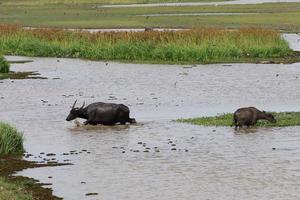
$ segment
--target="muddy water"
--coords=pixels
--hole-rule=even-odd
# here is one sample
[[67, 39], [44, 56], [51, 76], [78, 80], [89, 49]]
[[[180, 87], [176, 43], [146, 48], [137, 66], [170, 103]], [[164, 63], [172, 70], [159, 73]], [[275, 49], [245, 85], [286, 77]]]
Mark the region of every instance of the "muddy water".
[[194, 6], [209, 5], [213, 5], [217, 6], [226, 5], [245, 4], [251, 4], [270, 3], [277, 3], [296, 2], [300, 2], [300, 0], [231, 0], [233, 1], [211, 2], [191, 2], [171, 3], [159, 3], [139, 4], [134, 4], [114, 5], [102, 5], [98, 7], [148, 7], [167, 6]]
[[[34, 62], [22, 64], [13, 64], [12, 71], [37, 71], [47, 79], [25, 80], [3, 80], [0, 84], [0, 106], [1, 119], [12, 123], [25, 133], [25, 150], [34, 155], [26, 159], [40, 161], [47, 158], [62, 162], [70, 162], [75, 165], [50, 168], [30, 169], [19, 173], [39, 180], [44, 183], [51, 183], [55, 195], [71, 200], [84, 199], [196, 199], [240, 199], [300, 199], [300, 168], [299, 127], [252, 129], [248, 131], [236, 132], [231, 128], [219, 127], [204, 127], [172, 122], [173, 119], [209, 115], [234, 111], [237, 107], [253, 105], [266, 110], [279, 111], [300, 111], [300, 63], [287, 65], [237, 64], [198, 65], [194, 66], [130, 64], [95, 62], [74, 59], [30, 58]], [[132, 116], [138, 120], [138, 125], [110, 127], [76, 127], [74, 123], [64, 121], [71, 105], [78, 98], [78, 107], [84, 100], [88, 103], [99, 101], [124, 103], [130, 107]], [[7, 57], [12, 60], [29, 58]], [[89, 193], [98, 193], [90, 196], [85, 195]], [[49, 152], [56, 155], [46, 156]]]

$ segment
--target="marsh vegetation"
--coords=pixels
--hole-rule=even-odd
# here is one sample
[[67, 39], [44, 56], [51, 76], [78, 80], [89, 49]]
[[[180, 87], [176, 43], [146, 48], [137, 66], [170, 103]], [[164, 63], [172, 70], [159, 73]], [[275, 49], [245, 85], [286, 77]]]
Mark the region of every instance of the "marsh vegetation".
[[13, 55], [48, 57], [58, 57], [81, 58], [95, 60], [112, 60], [136, 62], [169, 63], [203, 63], [226, 62], [240, 62], [244, 60], [254, 59], [283, 58], [292, 55], [292, 51], [289, 47], [288, 43], [281, 37], [280, 33], [274, 30], [258, 28], [244, 28], [233, 31], [223, 29], [211, 28], [207, 28], [177, 31], [167, 31], [161, 32], [157, 31], [137, 32], [101, 32], [93, 33], [78, 31], [70, 31], [58, 29], [41, 29], [25, 30], [17, 26], [10, 26], [2, 25], [0, 28], [0, 50], [6, 54]]
[[[257, 121], [259, 122], [255, 125], [258, 127], [277, 127], [296, 126], [300, 126], [300, 112], [277, 112], [279, 113], [273, 112], [275, 113], [272, 113], [277, 121], [276, 123], [271, 123], [267, 121], [263, 120]], [[204, 126], [231, 126], [233, 123], [233, 114], [229, 113], [219, 115], [210, 117], [205, 117], [186, 119], [180, 119], [177, 121], [182, 122], [190, 123], [192, 124]]]

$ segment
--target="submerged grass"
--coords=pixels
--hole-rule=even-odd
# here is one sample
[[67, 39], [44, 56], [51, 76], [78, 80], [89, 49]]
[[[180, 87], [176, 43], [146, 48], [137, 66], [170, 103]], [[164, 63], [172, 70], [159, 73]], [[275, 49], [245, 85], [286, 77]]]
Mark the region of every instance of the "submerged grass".
[[0, 122], [0, 155], [14, 154], [18, 154], [23, 153], [24, 149], [23, 146], [23, 135], [17, 131], [17, 129], [13, 127], [6, 123]]
[[[276, 123], [271, 123], [267, 121], [263, 120], [258, 121], [257, 125], [255, 126], [262, 127], [277, 127], [296, 126], [300, 126], [300, 112], [283, 112], [275, 113], [275, 112], [271, 114], [273, 114], [277, 121]], [[182, 119], [176, 121], [190, 123], [192, 124], [206, 126], [231, 126], [233, 121], [233, 114], [229, 113], [225, 114], [224, 114], [212, 117], [205, 117], [189, 119]]]
[[43, 29], [25, 30], [17, 26], [12, 26], [2, 25], [0, 28], [0, 50], [6, 54], [15, 55], [51, 57], [60, 57], [81, 58], [95, 60], [113, 60], [170, 63], [208, 63], [224, 61], [238, 61], [251, 58], [279, 58], [291, 55], [292, 51], [289, 47], [287, 42], [281, 38], [280, 34], [274, 30], [259, 28], [244, 28], [233, 31], [215, 28], [207, 28], [187, 30], [174, 32], [172, 31], [161, 32], [157, 31], [141, 32], [105, 32], [91, 33], [80, 31], [70, 31], [58, 29]]

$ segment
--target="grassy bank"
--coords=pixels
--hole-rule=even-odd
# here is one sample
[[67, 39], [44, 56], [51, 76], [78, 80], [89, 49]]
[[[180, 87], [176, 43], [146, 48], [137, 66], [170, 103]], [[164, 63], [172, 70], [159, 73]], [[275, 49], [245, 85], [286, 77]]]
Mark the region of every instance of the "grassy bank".
[[12, 174], [25, 169], [31, 168], [53, 166], [57, 166], [60, 164], [38, 164], [24, 160], [17, 156], [6, 156], [0, 155], [0, 200], [61, 200], [61, 198], [56, 197], [52, 195], [52, 189], [48, 188], [43, 188], [41, 183], [37, 183], [37, 181], [26, 177], [16, 176], [12, 176]]
[[[264, 4], [242, 5], [203, 6], [158, 7], [140, 8], [102, 8], [92, 0], [69, 1], [65, 4], [61, 3], [52, 4], [45, 0], [41, 1], [35, 0], [27, 1], [14, 0], [10, 1], [2, 1], [0, 8], [0, 23], [15, 24], [20, 24], [23, 26], [46, 27], [75, 28], [118, 28], [122, 27], [126, 28], [153, 27], [176, 27], [189, 28], [203, 26], [229, 28], [233, 28], [261, 26], [286, 31], [300, 31], [300, 3], [270, 3]], [[238, 14], [243, 13], [240, 15], [226, 15], [196, 16], [163, 16], [149, 17], [140, 15], [155, 14], [174, 14], [178, 13], [233, 13]]]
[[[300, 126], [300, 112], [280, 112], [278, 113], [273, 113], [277, 121], [277, 123], [271, 123], [264, 120], [259, 120], [256, 126], [261, 127], [275, 127], [296, 126]], [[205, 117], [189, 119], [183, 119], [177, 120], [180, 122], [184, 122], [193, 124], [197, 125], [208, 126], [231, 126], [233, 121], [233, 114], [223, 114], [218, 116], [210, 117]]]
[[188, 30], [175, 32], [170, 31], [166, 32], [124, 32], [98, 33], [76, 32], [53, 29], [45, 29], [25, 30], [16, 26], [6, 26], [4, 25], [0, 27], [0, 50], [6, 54], [13, 55], [50, 57], [60, 57], [81, 58], [95, 60], [114, 60], [136, 62], [185, 63], [202, 63], [225, 62], [223, 61], [234, 62], [241, 61], [244, 59], [258, 59], [281, 58], [286, 57], [292, 54], [286, 41], [282, 39], [280, 35], [277, 31], [258, 28], [245, 28], [234, 31], [213, 28]]
[[43, 188], [41, 184], [38, 183], [33, 179], [17, 176], [13, 176], [11, 175], [17, 172], [29, 168], [43, 167], [50, 166], [58, 166], [63, 164], [39, 164], [32, 162], [27, 161], [22, 159], [22, 153], [24, 152], [23, 143], [23, 136], [13, 127], [6, 123], [0, 122], [0, 200], [60, 200], [61, 198], [56, 197], [52, 195], [52, 190], [48, 188]]
[[23, 145], [23, 135], [16, 130], [17, 129], [13, 127], [8, 124], [1, 122], [0, 123], [0, 155], [15, 154], [19, 154], [23, 153], [24, 150]]
[[59, 200], [63, 199], [52, 195], [52, 190], [48, 188], [44, 188], [43, 189], [42, 184], [38, 184], [36, 180], [24, 177], [7, 176], [1, 177], [0, 175], [0, 200]]
[[31, 195], [24, 190], [26, 182], [20, 182], [18, 181], [13, 183], [9, 181], [6, 177], [1, 177], [4, 174], [1, 174], [5, 171], [5, 167], [3, 164], [4, 160], [2, 159], [4, 155], [13, 154], [19, 154], [23, 153], [24, 150], [23, 145], [23, 136], [13, 127], [8, 124], [1, 122], [0, 123], [0, 160], [1, 158], [0, 165], [1, 166], [0, 175], [0, 200], [7, 200], [11, 199], [16, 200], [31, 200], [33, 199]]

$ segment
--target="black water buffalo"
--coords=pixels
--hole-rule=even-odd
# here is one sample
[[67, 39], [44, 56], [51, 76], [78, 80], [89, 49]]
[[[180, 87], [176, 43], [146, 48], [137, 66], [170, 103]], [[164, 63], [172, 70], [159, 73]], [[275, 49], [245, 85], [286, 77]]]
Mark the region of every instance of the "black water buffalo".
[[244, 126], [244, 125], [248, 127], [256, 124], [258, 120], [262, 119], [270, 121], [272, 123], [276, 123], [276, 120], [273, 115], [264, 111], [261, 111], [254, 107], [247, 107], [243, 108], [240, 108], [234, 112], [233, 120], [233, 124], [231, 125], [235, 125], [235, 128]]
[[71, 110], [67, 118], [65, 119], [68, 121], [74, 120], [76, 118], [82, 118], [88, 120], [83, 124], [87, 125], [88, 124], [95, 125], [99, 124], [108, 125], [115, 125], [116, 123], [125, 124], [128, 122], [131, 123], [136, 123], [135, 119], [128, 116], [130, 112], [128, 107], [122, 104], [107, 103], [99, 102], [93, 103], [85, 107], [84, 108], [85, 103], [81, 108], [75, 108], [75, 107], [77, 100], [76, 100], [73, 105]]

